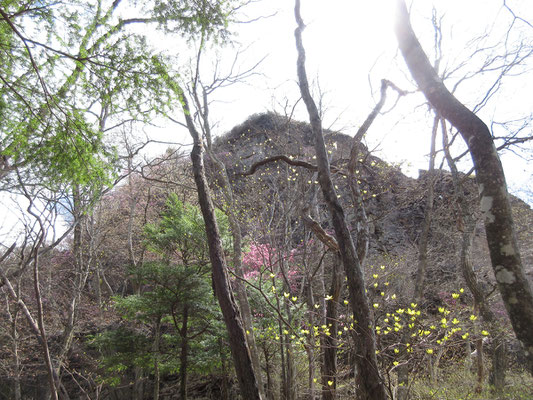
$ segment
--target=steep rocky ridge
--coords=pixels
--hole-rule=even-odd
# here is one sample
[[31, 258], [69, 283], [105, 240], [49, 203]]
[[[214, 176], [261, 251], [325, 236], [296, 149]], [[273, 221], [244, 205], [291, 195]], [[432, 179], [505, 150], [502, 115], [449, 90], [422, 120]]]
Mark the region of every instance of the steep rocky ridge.
[[[240, 203], [248, 212], [248, 219], [243, 219], [244, 227], [251, 222], [250, 216], [259, 216], [266, 207], [273, 207], [272, 216], [276, 216], [275, 203], [286, 200], [285, 209], [293, 207], [295, 224], [298, 219], [297, 210], [305, 200], [305, 194], [316, 184], [313, 180], [313, 172], [301, 167], [292, 167], [281, 161], [272, 162], [259, 167], [253, 175], [245, 175], [254, 164], [271, 157], [281, 155], [314, 164], [314, 148], [309, 124], [292, 120], [281, 115], [268, 113], [254, 115], [216, 140], [214, 147], [218, 157], [224, 161]], [[360, 182], [370, 225], [370, 259], [387, 257], [403, 260], [403, 275], [409, 278], [414, 275], [416, 267], [416, 255], [424, 214], [427, 190], [429, 181], [427, 172], [421, 170], [418, 179], [409, 178], [402, 173], [400, 168], [389, 164], [368, 152], [365, 146], [360, 152], [357, 176]], [[446, 282], [459, 284], [461, 280], [458, 264], [462, 229], [459, 208], [454, 199], [452, 177], [447, 171], [437, 171], [435, 179], [435, 212], [430, 233], [428, 280], [430, 286]], [[325, 131], [325, 140], [331, 159], [335, 183], [349, 222], [354, 227], [353, 207], [347, 183], [347, 178], [343, 171], [348, 162], [352, 141], [351, 136], [331, 131]], [[512, 200], [516, 215], [516, 222], [527, 274], [532, 277], [532, 256], [533, 240], [530, 236], [533, 218], [533, 212], [527, 204], [513, 196]], [[486, 246], [483, 225], [479, 221], [474, 242], [474, 267], [489, 290], [492, 286], [492, 274]], [[463, 177], [466, 197], [474, 214], [478, 214], [477, 186], [473, 178]], [[330, 228], [326, 211], [319, 199], [320, 222], [325, 230]]]

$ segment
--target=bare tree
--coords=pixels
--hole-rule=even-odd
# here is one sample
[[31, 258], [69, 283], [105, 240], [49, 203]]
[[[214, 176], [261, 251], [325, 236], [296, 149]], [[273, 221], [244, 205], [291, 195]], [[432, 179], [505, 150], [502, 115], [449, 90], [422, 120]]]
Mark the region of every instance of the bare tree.
[[357, 353], [358, 381], [362, 399], [386, 399], [385, 388], [377, 366], [375, 335], [373, 327], [373, 320], [365, 291], [364, 279], [355, 246], [345, 220], [344, 211], [339, 202], [331, 179], [329, 161], [324, 141], [322, 125], [318, 110], [310, 92], [305, 65], [305, 50], [303, 46], [302, 35], [305, 26], [300, 13], [300, 0], [295, 0], [295, 15], [297, 26], [295, 31], [296, 45], [298, 53], [297, 70], [301, 94], [307, 109], [314, 138], [318, 172], [318, 180], [329, 210], [339, 248], [340, 256], [347, 277], [349, 298], [352, 311], [357, 322], [353, 335]]
[[533, 293], [524, 273], [516, 237], [510, 204], [503, 169], [489, 130], [485, 123], [451, 94], [431, 65], [418, 40], [410, 24], [408, 11], [404, 1], [398, 0], [398, 13], [395, 29], [400, 49], [411, 73], [421, 90], [434, 108], [458, 130], [467, 144], [473, 161], [480, 194], [480, 207], [484, 217], [487, 238], [494, 274], [515, 333], [523, 346], [530, 364], [530, 370], [533, 374], [533, 336], [530, 331], [533, 324]]

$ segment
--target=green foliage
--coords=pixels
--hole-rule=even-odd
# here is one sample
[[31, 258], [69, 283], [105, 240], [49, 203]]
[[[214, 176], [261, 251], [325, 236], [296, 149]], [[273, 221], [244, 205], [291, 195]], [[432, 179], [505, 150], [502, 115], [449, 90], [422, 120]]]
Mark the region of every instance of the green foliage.
[[28, 171], [24, 178], [48, 185], [64, 183], [86, 184], [90, 182], [108, 183], [117, 169], [116, 151], [106, 143], [103, 132], [109, 125], [119, 127], [126, 121], [147, 122], [156, 113], [166, 113], [175, 99], [174, 89], [168, 86], [168, 79], [161, 79], [161, 69], [152, 60], [159, 59], [159, 66], [168, 62], [150, 48], [144, 35], [130, 32], [126, 27], [132, 24], [157, 24], [169, 31], [191, 38], [202, 33], [203, 38], [227, 37], [226, 24], [235, 2], [225, 1], [202, 2], [179, 0], [168, 2], [157, 1], [145, 3], [134, 19], [122, 19], [119, 15], [124, 5], [119, 2], [94, 2], [90, 5], [80, 1], [70, 2], [66, 8], [62, 2], [32, 0], [22, 3], [10, 0], [0, 0], [0, 7], [9, 17], [10, 25], [4, 19], [0, 21], [0, 153], [11, 165]]
[[175, 0], [167, 1], [155, 0], [153, 10], [154, 14], [162, 24], [163, 28], [168, 31], [173, 32], [179, 31], [189, 38], [197, 38], [202, 35], [208, 38], [226, 40], [229, 34], [228, 28], [228, 20], [231, 15], [240, 5], [241, 1], [232, 1], [208, 0], [200, 2], [187, 0]]
[[441, 377], [437, 382], [432, 381], [429, 379], [421, 379], [415, 380], [410, 392], [410, 398], [414, 400], [486, 400], [494, 399], [504, 400], [523, 400], [530, 399], [533, 392], [533, 380], [527, 372], [523, 371], [509, 371], [506, 378], [507, 384], [504, 392], [500, 394], [494, 392], [494, 388], [489, 385], [485, 385], [481, 393], [475, 393], [476, 380], [476, 376], [466, 368], [455, 366], [440, 371]]
[[[178, 256], [186, 263], [195, 263], [204, 264], [207, 262], [208, 252], [207, 241], [204, 222], [199, 209], [197, 207], [181, 202], [176, 194], [172, 193], [168, 198], [160, 220], [157, 224], [148, 224], [145, 228], [145, 233], [149, 249], [154, 252], [165, 257]], [[217, 210], [216, 215], [222, 240], [224, 247], [228, 249], [231, 244], [228, 220], [224, 213]]]
[[[220, 332], [224, 332], [221, 315], [211, 289], [204, 224], [198, 208], [181, 202], [174, 193], [169, 198], [158, 222], [145, 226], [145, 235], [148, 249], [152, 252], [154, 261], [146, 262], [130, 268], [130, 273], [141, 288], [138, 293], [124, 297], [117, 296], [113, 298], [114, 307], [130, 328], [110, 331], [100, 335], [93, 341], [102, 354], [102, 379], [123, 378], [136, 366], [148, 373], [152, 373], [156, 359], [161, 375], [177, 373], [180, 369], [179, 356], [184, 340], [189, 347], [189, 370], [207, 374], [218, 368], [218, 357]], [[159, 350], [155, 351], [153, 346], [158, 323], [161, 331]], [[115, 345], [121, 340], [121, 345]]]

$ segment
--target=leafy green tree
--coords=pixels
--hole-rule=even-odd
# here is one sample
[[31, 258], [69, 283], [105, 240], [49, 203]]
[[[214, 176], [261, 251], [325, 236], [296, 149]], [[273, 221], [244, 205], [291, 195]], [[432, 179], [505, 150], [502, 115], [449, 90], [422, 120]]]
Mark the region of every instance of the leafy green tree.
[[[205, 371], [217, 366], [211, 362], [207, 363], [201, 356], [210, 353], [210, 357], [215, 357], [210, 351], [218, 350], [217, 344], [221, 327], [221, 318], [209, 282], [209, 266], [203, 221], [198, 208], [181, 202], [175, 194], [171, 194], [158, 223], [147, 225], [145, 231], [148, 247], [151, 251], [154, 261], [138, 265], [130, 272], [138, 279], [142, 289], [139, 294], [115, 298], [115, 306], [125, 319], [150, 328], [149, 333], [141, 329], [127, 334], [138, 339], [134, 339], [135, 345], [123, 354], [116, 353], [111, 357], [106, 358], [103, 364], [112, 377], [134, 367], [139, 367], [155, 376], [155, 389], [158, 394], [159, 375], [179, 372], [180, 380], [180, 399], [187, 399], [187, 382], [188, 372], [198, 369]], [[118, 331], [105, 334], [107, 338], [124, 334]], [[196, 348], [193, 354], [190, 348]]]

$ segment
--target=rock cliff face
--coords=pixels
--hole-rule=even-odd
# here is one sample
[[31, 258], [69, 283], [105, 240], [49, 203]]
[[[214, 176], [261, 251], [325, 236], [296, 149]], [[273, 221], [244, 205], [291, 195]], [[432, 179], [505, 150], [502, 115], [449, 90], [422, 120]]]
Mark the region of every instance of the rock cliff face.
[[[318, 219], [324, 229], [329, 230], [329, 222], [312, 170], [288, 164], [280, 160], [262, 165], [251, 175], [246, 175], [254, 165], [274, 156], [284, 155], [292, 159], [314, 164], [314, 150], [310, 126], [272, 113], [254, 115], [215, 141], [215, 150], [219, 158], [224, 161], [240, 205], [247, 210], [247, 216], [243, 216], [245, 231], [266, 215], [270, 215], [272, 225], [282, 212], [291, 212], [290, 224], [299, 224], [299, 211], [313, 196], [313, 190], [318, 197]], [[360, 152], [357, 176], [361, 186], [370, 227], [370, 244], [369, 259], [390, 258], [401, 260], [402, 274], [409, 279], [416, 269], [417, 245], [420, 237], [426, 204], [426, 195], [430, 180], [426, 171], [421, 171], [418, 180], [405, 176], [399, 169], [374, 156], [364, 147]], [[458, 266], [462, 226], [459, 208], [454, 199], [452, 178], [448, 172], [438, 171], [434, 180], [435, 200], [433, 223], [430, 232], [428, 283], [437, 286], [446, 282], [460, 284], [461, 278]], [[344, 171], [348, 161], [353, 138], [341, 133], [325, 131], [325, 138], [334, 174], [335, 183], [349, 223], [355, 229], [353, 206]], [[533, 214], [529, 206], [517, 198], [512, 198], [516, 214], [516, 224], [528, 277], [532, 276], [532, 242], [531, 233]], [[473, 253], [474, 267], [489, 291], [493, 280], [486, 246], [483, 226], [480, 221], [477, 227]], [[477, 187], [473, 178], [463, 177], [466, 196], [473, 214], [478, 215]], [[270, 232], [276, 231], [270, 226]]]

